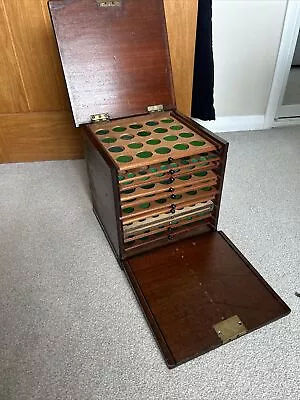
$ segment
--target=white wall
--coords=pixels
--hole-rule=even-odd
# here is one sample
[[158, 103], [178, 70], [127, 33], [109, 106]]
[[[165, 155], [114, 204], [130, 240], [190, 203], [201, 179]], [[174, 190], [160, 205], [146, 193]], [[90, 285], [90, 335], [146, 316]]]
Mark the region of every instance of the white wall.
[[[230, 122], [234, 125], [233, 129], [227, 126], [227, 130], [243, 129], [243, 123], [253, 125], [252, 129], [258, 128], [262, 128], [276, 63], [286, 11], [287, 0], [213, 0], [213, 40], [215, 67], [215, 105], [217, 117], [217, 122], [205, 125], [210, 127]], [[216, 131], [225, 129], [218, 126]]]

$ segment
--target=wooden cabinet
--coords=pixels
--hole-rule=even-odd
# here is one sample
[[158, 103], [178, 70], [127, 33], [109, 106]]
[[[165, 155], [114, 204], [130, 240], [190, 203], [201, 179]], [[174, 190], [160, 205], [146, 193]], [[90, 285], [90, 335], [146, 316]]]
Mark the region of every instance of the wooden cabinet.
[[[167, 365], [171, 368], [249, 332], [288, 313], [289, 309], [225, 235], [217, 229], [228, 144], [178, 111], [175, 100], [163, 0], [53, 0], [49, 3], [76, 126], [82, 126], [85, 134], [85, 151], [94, 211], [121, 267], [127, 276], [165, 358]], [[173, 39], [178, 49], [172, 54], [175, 59], [180, 52], [179, 35], [174, 33]], [[174, 4], [169, 2], [170, 15], [176, 19], [177, 11]]]

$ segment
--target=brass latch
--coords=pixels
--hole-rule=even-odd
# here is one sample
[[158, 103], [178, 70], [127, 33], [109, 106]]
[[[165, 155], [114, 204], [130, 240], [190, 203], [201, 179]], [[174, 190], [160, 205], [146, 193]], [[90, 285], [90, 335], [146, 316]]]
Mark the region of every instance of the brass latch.
[[164, 106], [162, 105], [152, 105], [154, 106], [149, 106], [147, 107], [147, 111], [150, 113], [159, 112], [163, 112], [164, 110]]
[[213, 327], [217, 334], [224, 344], [239, 337], [247, 333], [247, 329], [246, 327], [241, 320], [237, 315], [235, 315], [214, 325], [213, 326]]
[[108, 113], [102, 113], [104, 114], [99, 114], [91, 115], [91, 122], [94, 123], [109, 121], [110, 119], [110, 117]]
[[120, 7], [122, 3], [122, 0], [114, 0], [108, 1], [96, 0], [99, 7]]

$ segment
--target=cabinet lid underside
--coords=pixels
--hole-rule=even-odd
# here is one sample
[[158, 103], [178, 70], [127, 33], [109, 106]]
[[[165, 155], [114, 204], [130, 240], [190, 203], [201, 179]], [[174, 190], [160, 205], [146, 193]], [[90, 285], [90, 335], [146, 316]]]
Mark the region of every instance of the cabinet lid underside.
[[[108, 114], [111, 119], [146, 113], [149, 106], [163, 105], [165, 109], [175, 109], [175, 103], [163, 1], [159, 0], [126, 0], [111, 2], [102, 2], [98, 0], [54, 0], [49, 2], [49, 6], [60, 54], [76, 126], [91, 122], [91, 116], [97, 114]], [[102, 3], [114, 3], [114, 6], [101, 6]]]
[[222, 232], [209, 232], [156, 250], [129, 258], [125, 263], [125, 270], [132, 285], [169, 367], [174, 367], [180, 364], [279, 318], [289, 313], [290, 309], [271, 288]]

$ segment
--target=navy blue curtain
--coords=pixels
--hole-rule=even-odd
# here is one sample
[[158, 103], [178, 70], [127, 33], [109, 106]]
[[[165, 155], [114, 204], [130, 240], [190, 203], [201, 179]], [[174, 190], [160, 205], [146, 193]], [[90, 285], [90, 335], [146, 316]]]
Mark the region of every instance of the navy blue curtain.
[[203, 120], [215, 120], [214, 98], [213, 94], [214, 88], [214, 68], [212, 42], [212, 0], [198, 0], [198, 10], [197, 31], [195, 49], [194, 78], [193, 84], [192, 105], [191, 116]]

